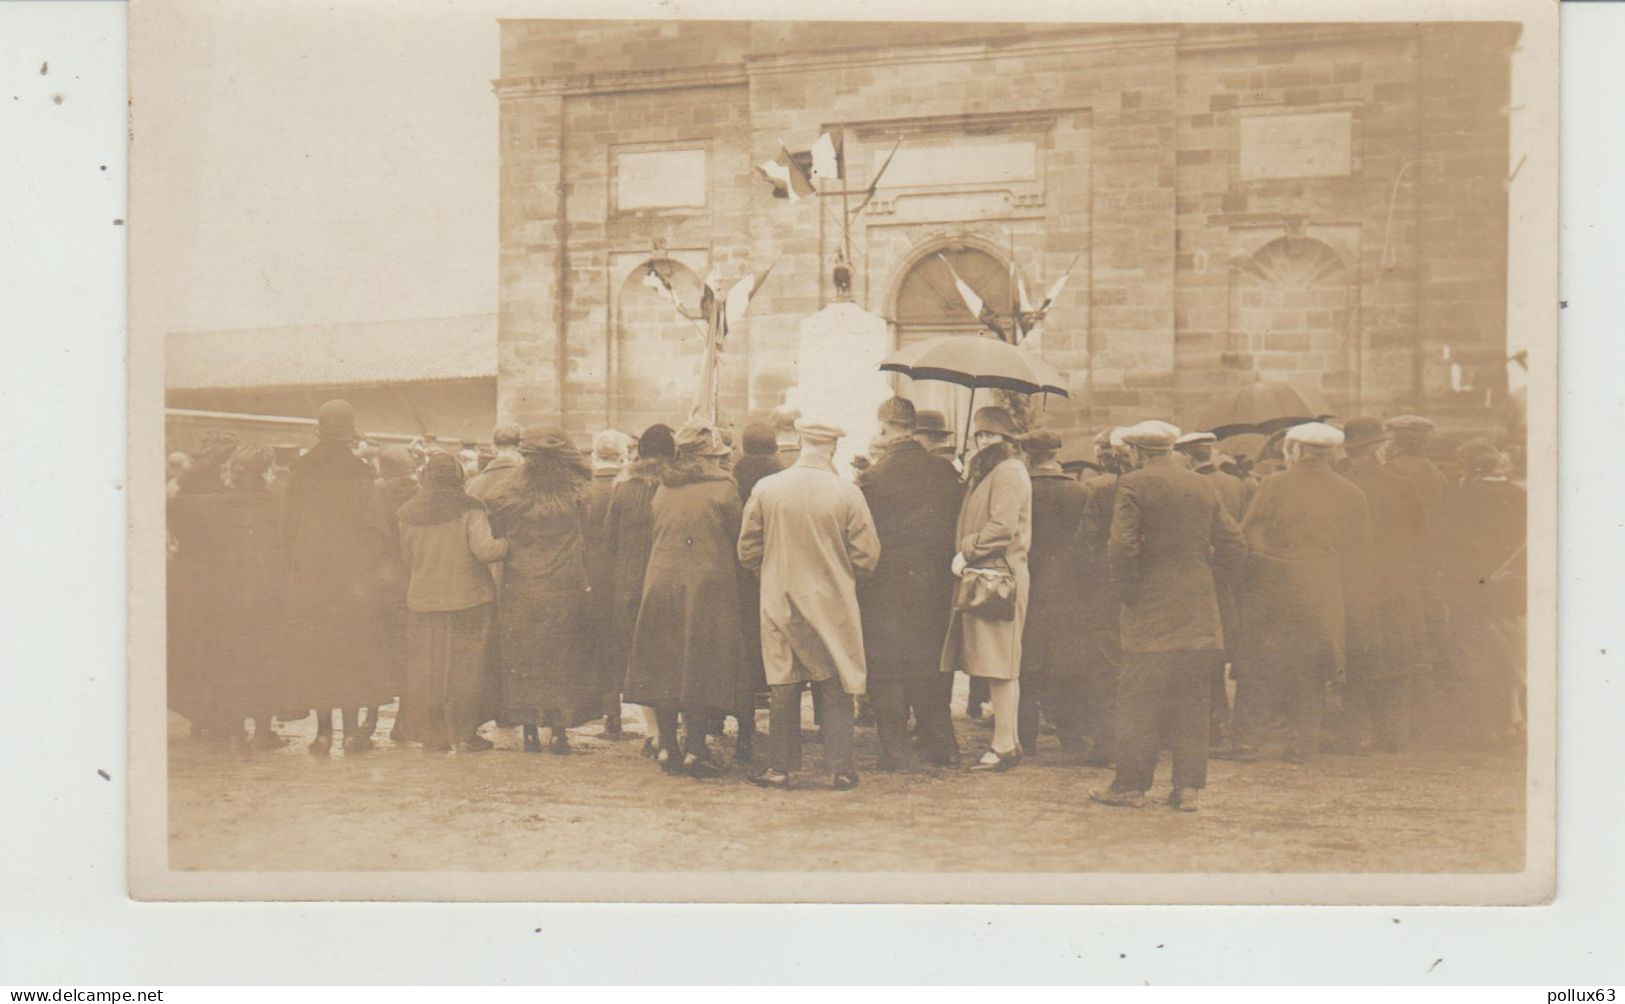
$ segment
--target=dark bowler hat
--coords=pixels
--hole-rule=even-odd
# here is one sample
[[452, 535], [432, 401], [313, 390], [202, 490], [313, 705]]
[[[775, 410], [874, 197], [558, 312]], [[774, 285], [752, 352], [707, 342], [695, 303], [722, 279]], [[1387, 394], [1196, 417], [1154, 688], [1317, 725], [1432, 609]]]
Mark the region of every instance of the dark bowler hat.
[[1350, 419], [1344, 425], [1344, 443], [1345, 449], [1351, 450], [1378, 442], [1386, 441], [1391, 438], [1379, 419], [1363, 416]]
[[948, 427], [946, 418], [943, 412], [936, 410], [919, 410], [916, 412], [915, 433], [929, 436], [942, 437], [952, 436], [952, 431]]

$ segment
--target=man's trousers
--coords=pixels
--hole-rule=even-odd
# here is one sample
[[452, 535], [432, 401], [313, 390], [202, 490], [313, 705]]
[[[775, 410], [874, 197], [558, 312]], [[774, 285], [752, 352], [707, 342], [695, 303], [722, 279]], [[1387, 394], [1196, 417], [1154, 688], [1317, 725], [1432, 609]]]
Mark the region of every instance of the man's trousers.
[[1117, 700], [1116, 771], [1113, 790], [1145, 793], [1151, 787], [1164, 734], [1172, 748], [1174, 788], [1202, 788], [1206, 784], [1211, 674], [1215, 663], [1223, 658], [1218, 650], [1146, 653], [1124, 652]]
[[899, 769], [907, 764], [909, 746], [908, 717], [912, 711], [921, 754], [931, 762], [946, 762], [959, 752], [952, 724], [950, 703], [953, 674], [939, 672], [901, 677], [879, 678], [871, 671], [868, 682], [869, 704], [874, 714], [880, 743], [882, 764]]
[[[811, 683], [814, 699], [821, 712], [820, 734], [823, 740], [826, 765], [833, 774], [855, 772], [853, 753], [854, 711], [853, 697], [843, 690], [837, 677]], [[803, 684], [771, 685], [770, 716], [769, 767], [788, 774], [801, 767], [801, 694]]]

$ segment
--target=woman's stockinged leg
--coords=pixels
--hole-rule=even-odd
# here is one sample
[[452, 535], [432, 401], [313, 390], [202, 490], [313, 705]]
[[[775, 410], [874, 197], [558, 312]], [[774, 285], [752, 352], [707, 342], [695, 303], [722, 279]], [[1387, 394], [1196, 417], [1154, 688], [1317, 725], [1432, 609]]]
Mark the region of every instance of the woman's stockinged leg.
[[1017, 748], [1017, 725], [1019, 713], [1020, 687], [1018, 679], [989, 679], [990, 699], [994, 715], [994, 733], [991, 746], [994, 752], [1004, 755], [1011, 753]]

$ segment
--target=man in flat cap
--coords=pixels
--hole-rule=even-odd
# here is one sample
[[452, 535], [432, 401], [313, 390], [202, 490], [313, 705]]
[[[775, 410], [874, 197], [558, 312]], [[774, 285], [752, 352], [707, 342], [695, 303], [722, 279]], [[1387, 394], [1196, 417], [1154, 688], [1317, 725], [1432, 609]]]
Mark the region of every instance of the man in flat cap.
[[834, 471], [833, 454], [843, 429], [804, 417], [796, 422], [800, 444], [796, 464], [758, 482], [745, 507], [737, 549], [740, 563], [759, 572], [761, 584], [760, 622], [764, 668], [770, 691], [770, 766], [752, 781], [766, 787], [789, 788], [791, 772], [800, 766], [800, 697], [802, 684], [809, 683], [820, 707], [826, 760], [837, 790], [850, 790], [859, 784], [853, 756], [853, 698], [867, 690], [866, 661], [857, 588], [875, 570], [882, 550], [863, 493]]
[[1080, 563], [1085, 590], [1078, 617], [1083, 639], [1085, 670], [1082, 696], [1086, 728], [1090, 744], [1085, 766], [1110, 767], [1115, 752], [1116, 704], [1122, 656], [1119, 635], [1119, 599], [1109, 573], [1107, 554], [1117, 490], [1122, 474], [1133, 468], [1128, 448], [1122, 441], [1123, 426], [1105, 430], [1094, 439], [1103, 472], [1081, 480], [1086, 492], [1082, 515], [1075, 534], [1074, 553]]
[[955, 550], [954, 527], [964, 487], [950, 461], [930, 454], [917, 438], [917, 414], [910, 400], [896, 396], [882, 403], [877, 414], [882, 427], [875, 461], [858, 482], [873, 518], [881, 550], [877, 568], [859, 590], [869, 698], [879, 734], [881, 770], [904, 769], [909, 759], [907, 722], [912, 709], [921, 753], [928, 764], [955, 767], [961, 756], [950, 719], [951, 676], [939, 672], [940, 643], [946, 633], [955, 584], [951, 569], [940, 559]]
[[1031, 431], [1020, 438], [1032, 485], [1032, 541], [1029, 554], [1030, 594], [1028, 613], [1023, 629], [1021, 679], [1017, 732], [1021, 746], [1031, 755], [1038, 754], [1041, 716], [1054, 722], [1062, 753], [1085, 752], [1084, 696], [1087, 665], [1084, 622], [1078, 615], [1087, 601], [1088, 585], [1076, 535], [1090, 490], [1066, 474], [1056, 459], [1065, 442], [1058, 432], [1048, 428]]
[[[1210, 479], [1232, 519], [1240, 523], [1251, 495], [1248, 484], [1241, 478], [1219, 467], [1215, 457], [1217, 438], [1213, 432], [1191, 432], [1180, 435], [1175, 444], [1176, 451], [1185, 456], [1194, 472]], [[1228, 652], [1214, 673], [1210, 695], [1210, 729], [1212, 742], [1218, 745], [1230, 729], [1230, 709], [1224, 669], [1230, 660]], [[1240, 632], [1238, 597], [1233, 583], [1226, 582], [1219, 586], [1219, 600], [1228, 649]]]
[[1343, 447], [1350, 461], [1344, 476], [1364, 493], [1369, 508], [1372, 533], [1371, 548], [1356, 556], [1350, 582], [1342, 746], [1349, 753], [1396, 752], [1402, 742], [1408, 687], [1426, 671], [1429, 657], [1420, 586], [1426, 542], [1426, 515], [1416, 487], [1382, 462], [1381, 449], [1390, 440], [1380, 420], [1359, 416], [1345, 422]]
[[1222, 658], [1224, 640], [1215, 581], [1229, 578], [1239, 567], [1245, 552], [1240, 532], [1208, 479], [1189, 470], [1172, 456], [1178, 431], [1162, 422], [1144, 422], [1123, 433], [1123, 440], [1134, 452], [1138, 468], [1122, 477], [1117, 488], [1108, 552], [1109, 569], [1121, 603], [1122, 674], [1117, 702], [1116, 773], [1110, 789], [1091, 791], [1091, 799], [1109, 805], [1138, 807], [1151, 786], [1164, 736], [1172, 747], [1172, 787], [1168, 801], [1177, 810], [1196, 811], [1199, 790], [1205, 787], [1209, 738], [1209, 688], [1213, 668]]
[[1448, 486], [1448, 481], [1440, 470], [1427, 456], [1428, 445], [1436, 424], [1427, 418], [1415, 415], [1401, 415], [1383, 421], [1383, 428], [1393, 436], [1388, 452], [1387, 462], [1392, 472], [1411, 481], [1416, 488], [1425, 507], [1431, 507]]
[[[1415, 415], [1402, 415], [1384, 420], [1383, 428], [1393, 436], [1385, 451], [1387, 469], [1409, 481], [1416, 490], [1425, 510], [1432, 511], [1448, 487], [1448, 480], [1427, 455], [1435, 424], [1427, 418]], [[1453, 661], [1449, 639], [1450, 612], [1444, 596], [1436, 586], [1438, 567], [1430, 553], [1422, 556], [1424, 572], [1421, 594], [1432, 672], [1419, 675], [1413, 683], [1413, 702], [1426, 708], [1420, 719], [1435, 718], [1449, 710], [1439, 706], [1438, 677], [1448, 671]]]
[[1356, 563], [1370, 545], [1369, 509], [1363, 492], [1331, 469], [1332, 451], [1345, 440], [1342, 431], [1315, 421], [1291, 427], [1284, 437], [1285, 470], [1263, 482], [1241, 525], [1250, 552], [1246, 580], [1246, 627], [1235, 651], [1238, 680], [1235, 744], [1223, 755], [1249, 760], [1277, 704], [1285, 702], [1291, 724], [1284, 759], [1303, 764], [1318, 752], [1326, 686], [1343, 678], [1348, 593]]

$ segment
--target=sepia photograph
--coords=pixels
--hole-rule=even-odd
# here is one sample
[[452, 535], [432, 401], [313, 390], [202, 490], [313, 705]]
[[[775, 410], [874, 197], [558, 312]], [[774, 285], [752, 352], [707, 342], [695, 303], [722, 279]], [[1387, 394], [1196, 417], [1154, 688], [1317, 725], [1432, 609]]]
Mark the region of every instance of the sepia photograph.
[[129, 6], [130, 892], [136, 899], [1537, 905], [1556, 891], [1557, 5], [1485, 0], [1442, 13], [1387, 4], [1309, 3], [1268, 19], [1228, 4], [942, 11], [935, 17], [763, 5], [703, 19], [660, 5], [131, 2]]

